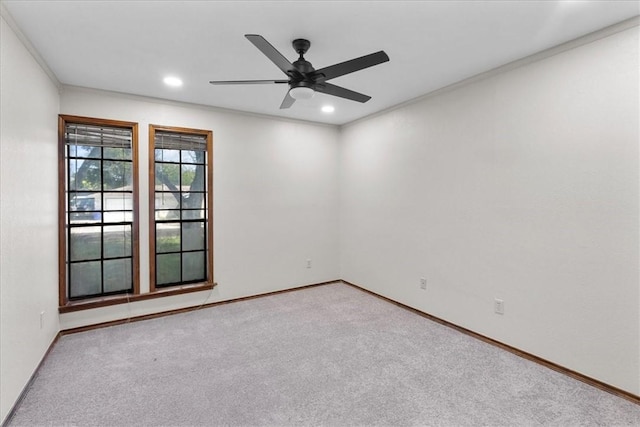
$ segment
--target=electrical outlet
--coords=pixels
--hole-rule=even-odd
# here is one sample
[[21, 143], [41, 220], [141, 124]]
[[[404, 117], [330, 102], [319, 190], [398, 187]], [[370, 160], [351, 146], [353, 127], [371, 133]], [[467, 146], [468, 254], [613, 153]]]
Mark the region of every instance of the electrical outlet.
[[421, 278], [420, 279], [420, 289], [425, 290], [426, 290], [427, 286], [427, 279], [423, 277]]
[[312, 263], [311, 259], [307, 259], [306, 266], [306, 268], [310, 268], [312, 267]]
[[495, 298], [494, 301], [494, 311], [496, 314], [500, 314], [503, 315], [504, 313], [504, 301], [501, 299]]

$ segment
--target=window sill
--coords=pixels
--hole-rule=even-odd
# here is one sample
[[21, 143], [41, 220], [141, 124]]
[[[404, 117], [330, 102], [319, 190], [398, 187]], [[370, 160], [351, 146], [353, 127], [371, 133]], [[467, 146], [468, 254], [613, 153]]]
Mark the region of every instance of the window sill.
[[70, 301], [65, 305], [59, 307], [59, 313], [67, 313], [115, 305], [146, 300], [183, 294], [204, 291], [213, 289], [218, 283], [205, 283], [193, 284], [161, 289], [154, 292], [133, 295], [131, 294], [118, 295], [106, 297], [102, 297], [76, 301]]

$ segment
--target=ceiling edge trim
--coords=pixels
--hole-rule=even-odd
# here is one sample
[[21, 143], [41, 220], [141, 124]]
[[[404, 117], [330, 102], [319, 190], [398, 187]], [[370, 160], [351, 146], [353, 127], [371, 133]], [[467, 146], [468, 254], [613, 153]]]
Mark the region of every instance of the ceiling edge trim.
[[27, 50], [59, 90], [61, 89], [62, 85], [57, 77], [37, 50], [19, 27], [8, 10], [5, 7], [4, 3], [0, 2], [0, 15], [5, 21], [10, 28], [11, 28]]
[[63, 95], [66, 90], [74, 90], [87, 93], [93, 93], [141, 101], [175, 106], [180, 107], [187, 107], [216, 112], [223, 114], [229, 114], [252, 117], [261, 119], [299, 124], [310, 125], [329, 128], [339, 130], [339, 125], [285, 117], [256, 113], [213, 106], [202, 104], [173, 100], [157, 97], [147, 96], [96, 88], [62, 84], [60, 84], [60, 91]]
[[347, 127], [385, 114], [439, 95], [456, 90], [460, 88], [518, 68], [585, 45], [629, 29], [640, 26], [640, 15], [639, 15], [590, 33], [584, 35], [574, 39], [497, 67], [425, 94], [353, 121], [338, 126], [340, 130]]

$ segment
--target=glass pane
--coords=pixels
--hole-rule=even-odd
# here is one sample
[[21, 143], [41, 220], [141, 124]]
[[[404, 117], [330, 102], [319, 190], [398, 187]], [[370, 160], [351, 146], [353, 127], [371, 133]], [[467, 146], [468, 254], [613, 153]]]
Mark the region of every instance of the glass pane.
[[103, 249], [103, 257], [107, 258], [131, 256], [131, 226], [127, 225], [121, 225], [117, 226], [104, 226]]
[[101, 212], [79, 212], [77, 213], [70, 213], [70, 224], [76, 224], [97, 223], [101, 222]]
[[88, 146], [69, 144], [68, 147], [68, 156], [71, 157], [96, 158], [101, 158], [101, 147]]
[[101, 187], [101, 161], [99, 160], [69, 159], [69, 190], [77, 190], [81, 191], [92, 190], [98, 191]]
[[113, 192], [111, 193], [103, 193], [103, 204], [102, 209], [103, 211], [118, 210], [122, 211], [127, 210], [132, 210], [133, 206], [132, 197], [132, 193], [121, 193]]
[[155, 221], [174, 220], [179, 220], [180, 218], [180, 211], [178, 210], [159, 210], [155, 212]]
[[204, 208], [204, 198], [205, 192], [190, 192], [188, 193], [183, 193], [182, 204], [182, 209], [200, 209]]
[[155, 149], [155, 160], [162, 162], [171, 162], [180, 163], [180, 150], [159, 149]]
[[132, 289], [131, 259], [127, 258], [123, 259], [104, 261], [104, 292], [113, 292]]
[[182, 218], [185, 219], [205, 219], [205, 210], [203, 209], [198, 209], [194, 210], [183, 210], [182, 213]]
[[132, 159], [131, 148], [123, 148], [105, 147], [104, 150], [103, 157], [106, 159], [128, 159], [128, 160]]
[[70, 286], [69, 293], [71, 298], [102, 293], [101, 292], [101, 261], [94, 261], [92, 262], [86, 262], [70, 264], [69, 273], [70, 271]]
[[204, 222], [187, 222], [182, 224], [182, 251], [201, 250], [205, 249], [205, 233]]
[[155, 163], [155, 175], [157, 184], [163, 184], [163, 190], [169, 190], [172, 186], [179, 189], [180, 187], [180, 164], [173, 164]]
[[72, 227], [70, 231], [69, 249], [70, 251], [70, 261], [74, 261], [94, 259], [101, 259], [101, 227]]
[[100, 193], [82, 192], [69, 192], [70, 202], [70, 211], [87, 211], [100, 210]]
[[104, 213], [104, 223], [120, 223], [124, 222], [133, 223], [133, 211], [109, 211]]
[[182, 165], [182, 186], [184, 187], [189, 186], [190, 190], [203, 191], [205, 187], [204, 172], [205, 171], [204, 166], [198, 165]]
[[206, 152], [202, 151], [182, 150], [182, 163], [191, 163], [204, 164], [205, 158], [205, 153]]
[[65, 177], [69, 192], [70, 191], [77, 190], [75, 179], [70, 179], [70, 177], [75, 177], [77, 171], [82, 160], [78, 161], [77, 159], [69, 159], [67, 168], [65, 170]]
[[158, 285], [174, 283], [180, 283], [180, 254], [164, 254], [156, 256], [156, 284]]
[[132, 179], [131, 168], [132, 162], [112, 161], [103, 161], [103, 189], [106, 190], [114, 189], [130, 191], [132, 189], [131, 185]]
[[183, 282], [199, 280], [206, 281], [205, 256], [205, 251], [201, 252], [182, 253]]
[[180, 251], [180, 223], [156, 223], [156, 253]]
[[155, 192], [155, 208], [164, 210], [169, 209], [175, 209], [179, 207], [178, 200], [180, 197], [180, 193], [164, 192]]

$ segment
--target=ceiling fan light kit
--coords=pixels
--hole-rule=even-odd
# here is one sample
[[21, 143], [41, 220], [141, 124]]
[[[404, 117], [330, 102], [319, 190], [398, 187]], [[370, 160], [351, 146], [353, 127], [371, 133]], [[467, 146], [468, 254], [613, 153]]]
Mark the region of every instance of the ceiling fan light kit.
[[381, 51], [330, 66], [315, 70], [310, 62], [306, 61], [303, 56], [310, 47], [310, 42], [305, 39], [295, 39], [292, 43], [294, 50], [299, 54], [299, 58], [292, 63], [260, 35], [248, 34], [244, 36], [253, 44], [281, 70], [288, 76], [288, 80], [253, 80], [231, 81], [209, 81], [213, 85], [236, 84], [288, 84], [290, 88], [281, 104], [280, 109], [290, 108], [296, 100], [303, 100], [310, 99], [314, 96], [315, 92], [319, 92], [363, 103], [368, 101], [371, 97], [327, 82], [328, 80], [389, 61], [389, 57], [385, 52]]
[[298, 87], [292, 87], [289, 91], [289, 95], [296, 100], [306, 100], [310, 99], [314, 96], [315, 92], [312, 88], [308, 87], [300, 86]]

